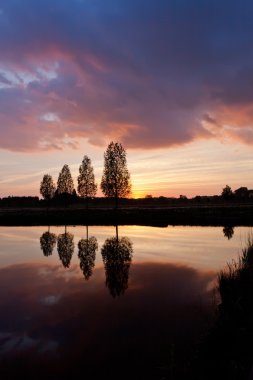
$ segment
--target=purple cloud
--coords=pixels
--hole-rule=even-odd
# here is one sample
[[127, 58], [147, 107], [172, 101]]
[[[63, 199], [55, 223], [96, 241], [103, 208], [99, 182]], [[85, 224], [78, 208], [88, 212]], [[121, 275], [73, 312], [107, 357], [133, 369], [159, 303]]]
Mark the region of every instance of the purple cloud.
[[[0, 31], [0, 148], [19, 151], [45, 149], [62, 149], [66, 144], [76, 147], [80, 138], [86, 138], [91, 144], [103, 145], [112, 138], [118, 138], [130, 148], [152, 148], [183, 144], [195, 139], [225, 136], [251, 144], [252, 139], [245, 138], [253, 133], [253, 98], [251, 87], [253, 68], [253, 53], [250, 47], [253, 36], [252, 16], [253, 8], [251, 2], [246, 1], [243, 7], [227, 1], [163, 1], [109, 1], [105, 4], [102, 0], [72, 1], [49, 1], [12, 0], [1, 6]], [[219, 123], [215, 129], [206, 118], [208, 114]]]

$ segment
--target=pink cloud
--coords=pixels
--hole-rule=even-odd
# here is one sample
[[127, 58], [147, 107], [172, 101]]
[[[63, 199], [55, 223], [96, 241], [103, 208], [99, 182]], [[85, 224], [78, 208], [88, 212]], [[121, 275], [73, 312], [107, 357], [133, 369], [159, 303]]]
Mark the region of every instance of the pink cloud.
[[[16, 151], [27, 151], [43, 149], [62, 149], [66, 144], [76, 147], [80, 138], [87, 139], [91, 144], [102, 145], [112, 139], [119, 139], [130, 148], [153, 148], [184, 144], [200, 138], [222, 138], [229, 135], [243, 142], [251, 143], [251, 135], [253, 127], [251, 75], [251, 52], [245, 44], [246, 36], [253, 34], [251, 17], [248, 21], [248, 11], [244, 16], [244, 30], [231, 31], [229, 37], [224, 31], [224, 9], [219, 5], [216, 11], [222, 15], [218, 19], [199, 3], [198, 18], [187, 2], [178, 9], [173, 3], [160, 6], [147, 1], [144, 9], [132, 1], [125, 2], [119, 1], [117, 7], [107, 7], [100, 1], [95, 4], [73, 1], [71, 8], [68, 2], [36, 1], [36, 5], [25, 0], [22, 5], [17, 2], [5, 5], [1, 14], [0, 37], [1, 56], [0, 61], [0, 148]], [[207, 114], [212, 115], [218, 122], [218, 127], [209, 122], [202, 117]], [[58, 115], [55, 120], [49, 121], [42, 117], [48, 114]], [[239, 11], [230, 6], [231, 18], [237, 17]], [[204, 23], [208, 15], [209, 24]]]

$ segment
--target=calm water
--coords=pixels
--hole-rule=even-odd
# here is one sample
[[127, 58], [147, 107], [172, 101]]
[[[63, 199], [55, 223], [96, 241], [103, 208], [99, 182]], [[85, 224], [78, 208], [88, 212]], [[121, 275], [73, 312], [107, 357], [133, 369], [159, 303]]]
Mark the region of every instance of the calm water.
[[137, 379], [161, 379], [174, 378], [176, 372], [186, 371], [186, 366], [179, 363], [187, 363], [194, 347], [210, 323], [215, 300], [213, 290], [218, 272], [232, 259], [236, 259], [251, 230], [247, 227], [224, 231], [219, 227], [178, 227], [158, 228], [134, 226], [120, 226], [116, 238], [116, 227], [81, 227], [50, 227], [50, 231], [44, 227], [0, 227], [0, 349], [1, 379], [17, 379], [24, 373], [27, 379], [98, 378]]

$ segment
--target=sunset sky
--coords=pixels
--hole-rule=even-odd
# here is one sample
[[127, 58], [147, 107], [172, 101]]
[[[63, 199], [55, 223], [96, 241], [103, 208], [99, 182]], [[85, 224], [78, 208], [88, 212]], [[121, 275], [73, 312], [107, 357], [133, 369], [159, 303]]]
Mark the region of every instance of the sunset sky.
[[169, 196], [219, 194], [227, 183], [233, 190], [241, 186], [253, 187], [253, 1], [214, 0], [0, 0], [0, 197], [11, 195], [39, 195], [39, 187], [43, 174], [50, 173], [57, 181], [58, 173], [64, 164], [69, 164], [75, 183], [79, 166], [85, 153], [91, 158], [99, 185], [103, 168], [103, 154], [110, 141], [120, 141], [126, 149], [134, 197], [144, 196], [148, 194]]

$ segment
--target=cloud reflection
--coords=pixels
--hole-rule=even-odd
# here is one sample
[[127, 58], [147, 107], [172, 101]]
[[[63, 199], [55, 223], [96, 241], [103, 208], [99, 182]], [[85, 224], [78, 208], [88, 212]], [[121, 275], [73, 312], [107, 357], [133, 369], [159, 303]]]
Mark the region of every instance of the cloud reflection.
[[[96, 269], [91, 280], [84, 283], [81, 277], [73, 277], [66, 281], [64, 276], [59, 275], [60, 268], [47, 266], [43, 269], [40, 265], [14, 265], [0, 270], [0, 307], [2, 311], [0, 318], [3, 333], [8, 335], [0, 339], [0, 350], [5, 349], [6, 345], [21, 336], [29, 337], [29, 341], [44, 342], [33, 345], [32, 351], [27, 347], [27, 356], [24, 356], [24, 365], [21, 372], [26, 373], [28, 364], [34, 359], [43, 375], [58, 373], [65, 379], [71, 374], [80, 375], [84, 364], [89, 376], [101, 375], [104, 370], [112, 374], [124, 365], [127, 354], [129, 367], [125, 372], [142, 371], [145, 362], [145, 373], [157, 367], [162, 350], [167, 350], [174, 341], [180, 353], [186, 347], [190, 347], [194, 339], [203, 329], [211, 308], [210, 283], [216, 275], [211, 272], [200, 272], [190, 267], [168, 264], [145, 264], [132, 265], [128, 292], [122, 297], [114, 299], [108, 295], [104, 283], [103, 268]], [[50, 346], [54, 342], [59, 360], [55, 358], [48, 359], [45, 365], [41, 366], [41, 348]], [[14, 344], [5, 359], [5, 369], [15, 375], [15, 353], [20, 344]], [[50, 306], [39, 300], [45, 300], [49, 297], [58, 297], [56, 302], [50, 302]], [[7, 363], [12, 363], [11, 369]], [[100, 363], [99, 369], [95, 363]]]

